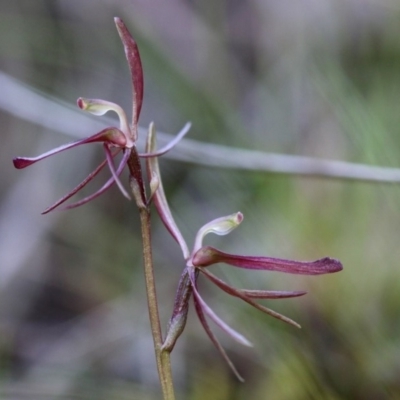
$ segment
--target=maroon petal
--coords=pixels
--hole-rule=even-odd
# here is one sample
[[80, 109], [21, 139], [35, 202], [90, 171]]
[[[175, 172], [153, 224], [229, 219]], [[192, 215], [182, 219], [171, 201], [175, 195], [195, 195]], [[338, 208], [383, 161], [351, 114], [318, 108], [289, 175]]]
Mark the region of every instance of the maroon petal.
[[[78, 207], [87, 203], [92, 200], [96, 198], [106, 191], [115, 181], [113, 177], [111, 177], [98, 191], [87, 197], [75, 203], [69, 205], [62, 209], [66, 210]], [[123, 158], [122, 159], [120, 163], [116, 172], [117, 176], [118, 176], [122, 173], [123, 169], [127, 163], [128, 159], [130, 155], [130, 150], [125, 149]]]
[[113, 156], [107, 144], [103, 143], [105, 144], [103, 144], [106, 155], [106, 159], [111, 173], [118, 187], [123, 195], [129, 200], [131, 200], [131, 198], [123, 186], [117, 174], [115, 169]]
[[105, 160], [91, 173], [78, 185], [70, 192], [55, 203], [46, 209], [42, 212], [43, 215], [48, 213], [53, 210], [66, 201], [75, 194], [81, 189], [85, 186], [103, 169], [107, 162], [107, 160]]
[[203, 268], [198, 268], [204, 275], [214, 283], [225, 291], [232, 295], [236, 295], [236, 293], [242, 294], [244, 296], [251, 299], [267, 299], [269, 300], [274, 299], [278, 299], [298, 297], [305, 295], [308, 292], [304, 291], [278, 291], [256, 290], [240, 289], [234, 288], [235, 293], [227, 291], [223, 286], [231, 288], [231, 286]]
[[243, 378], [237, 370], [233, 363], [220, 343], [217, 338], [212, 331], [209, 326], [204, 315], [201, 305], [197, 301], [194, 297], [194, 303], [196, 312], [201, 323], [203, 327], [210, 339], [217, 349], [228, 365], [240, 382], [244, 382]]
[[197, 302], [201, 308], [204, 313], [217, 325], [226, 333], [230, 336], [235, 340], [241, 344], [252, 348], [252, 344], [241, 334], [232, 328], [221, 319], [215, 313], [206, 303], [202, 298], [197, 290], [197, 287], [193, 269], [189, 270], [189, 276], [192, 282], [193, 294]]
[[270, 309], [255, 302], [250, 298], [243, 294], [242, 291], [235, 288], [229, 285], [225, 282], [214, 275], [210, 273], [204, 269], [200, 268], [201, 272], [214, 283], [220, 288], [227, 293], [231, 295], [239, 298], [243, 300], [257, 309], [273, 317], [289, 324], [298, 328], [302, 328], [298, 323], [287, 317]]
[[[244, 382], [244, 380], [237, 370], [217, 338], [213, 333], [206, 320], [201, 304], [198, 302], [196, 297], [194, 295], [193, 299], [197, 315], [202, 325], [210, 339], [226, 362], [239, 381]], [[192, 289], [197, 288], [197, 270], [193, 271], [191, 268], [187, 268], [187, 273], [192, 283]]]
[[142, 105], [143, 97], [143, 73], [140, 56], [137, 44], [131, 35], [121, 18], [116, 17], [114, 20], [120, 37], [123, 44], [126, 56], [130, 70], [133, 89], [133, 126], [136, 126], [138, 121]]
[[107, 128], [87, 138], [76, 141], [63, 145], [44, 153], [39, 156], [31, 158], [25, 157], [17, 157], [13, 159], [13, 161], [15, 168], [20, 169], [27, 167], [41, 160], [69, 149], [75, 147], [88, 143], [97, 142], [106, 142], [115, 145], [119, 147], [124, 147], [126, 143], [126, 139], [124, 134], [117, 128], [111, 127], [112, 128]]
[[224, 263], [241, 268], [255, 270], [264, 270], [277, 271], [286, 273], [312, 275], [316, 275], [337, 272], [343, 269], [342, 265], [338, 260], [326, 257], [315, 261], [305, 262], [267, 257], [261, 257], [234, 255], [223, 252], [209, 246], [205, 246], [198, 251], [194, 256], [192, 261], [195, 266], [200, 266], [205, 267], [217, 263]]

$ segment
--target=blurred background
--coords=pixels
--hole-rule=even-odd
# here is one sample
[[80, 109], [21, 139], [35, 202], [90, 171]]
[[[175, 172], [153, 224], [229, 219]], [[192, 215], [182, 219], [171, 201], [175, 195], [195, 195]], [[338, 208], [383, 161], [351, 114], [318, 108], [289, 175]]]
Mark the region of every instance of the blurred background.
[[[0, 390], [1, 400], [39, 399], [160, 399], [145, 298], [138, 217], [134, 205], [124, 199], [115, 187], [93, 202], [75, 210], [43, 216], [39, 213], [81, 181], [103, 158], [100, 146], [82, 146], [18, 172], [12, 165], [12, 156], [33, 156], [107, 126], [107, 118], [90, 118], [75, 107], [77, 97], [100, 98], [118, 103], [131, 113], [131, 80], [112, 17], [122, 17], [139, 45], [145, 74], [145, 95], [140, 125], [145, 128], [153, 120], [160, 131], [175, 134], [188, 120], [193, 123], [189, 139], [238, 148], [394, 167], [400, 166], [400, 3], [395, 0], [266, 0], [206, 2], [197, 0], [85, 0], [18, 0], [0, 2]], [[233, 168], [227, 169], [173, 160], [185, 151], [178, 148], [160, 161], [165, 189], [177, 222], [190, 246], [198, 229], [211, 219], [241, 210], [246, 218], [240, 227], [227, 237], [207, 237], [207, 243], [229, 252], [305, 260], [329, 256], [341, 259], [345, 270], [335, 275], [311, 277], [243, 271], [225, 265], [211, 267], [213, 272], [239, 288], [274, 290], [308, 290], [308, 296], [265, 303], [302, 324], [301, 331], [269, 317], [201, 281], [201, 293], [217, 313], [254, 343], [254, 349], [243, 348], [212, 326], [246, 382], [239, 384], [211, 343], [191, 308], [187, 326], [171, 356], [178, 399], [198, 400], [281, 399], [400, 399], [400, 349], [399, 186], [302, 177]], [[153, 227], [154, 254], [162, 323], [166, 327], [179, 277], [184, 265], [180, 250], [154, 212]], [[108, 176], [104, 174], [75, 199], [95, 191]]]

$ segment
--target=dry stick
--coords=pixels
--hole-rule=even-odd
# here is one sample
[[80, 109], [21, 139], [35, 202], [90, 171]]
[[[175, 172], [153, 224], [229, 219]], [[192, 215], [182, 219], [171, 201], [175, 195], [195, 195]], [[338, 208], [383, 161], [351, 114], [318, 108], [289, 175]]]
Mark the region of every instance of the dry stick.
[[128, 161], [128, 165], [131, 174], [130, 181], [130, 185], [139, 210], [141, 225], [142, 242], [143, 248], [144, 270], [146, 290], [149, 314], [151, 330], [153, 339], [155, 353], [158, 372], [164, 400], [175, 400], [175, 399], [170, 360], [170, 353], [162, 350], [163, 341], [158, 306], [155, 283], [152, 254], [151, 239], [151, 229], [150, 210], [147, 204], [139, 158], [135, 146]]

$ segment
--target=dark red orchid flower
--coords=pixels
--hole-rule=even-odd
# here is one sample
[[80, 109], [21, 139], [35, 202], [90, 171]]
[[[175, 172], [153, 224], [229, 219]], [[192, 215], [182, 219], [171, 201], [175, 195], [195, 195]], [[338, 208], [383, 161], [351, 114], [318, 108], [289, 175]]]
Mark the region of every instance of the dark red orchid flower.
[[[251, 342], [223, 321], [208, 305], [200, 295], [197, 284], [199, 274], [203, 275], [218, 287], [228, 294], [241, 299], [257, 309], [273, 317], [300, 328], [298, 323], [256, 302], [257, 299], [277, 299], [297, 297], [307, 293], [303, 291], [277, 291], [238, 289], [225, 282], [210, 272], [209, 267], [214, 264], [221, 263], [244, 269], [252, 270], [275, 271], [294, 274], [317, 275], [338, 272], [343, 268], [341, 263], [337, 260], [327, 257], [314, 261], [306, 262], [266, 257], [229, 254], [209, 246], [203, 246], [203, 239], [208, 234], [227, 235], [243, 221], [243, 216], [240, 212], [216, 219], [203, 226], [197, 233], [191, 253], [180, 231], [175, 222], [167, 202], [163, 187], [157, 158], [148, 158], [147, 163], [147, 170], [154, 187], [153, 194], [153, 199], [159, 214], [165, 226], [180, 246], [186, 262], [186, 266], [181, 276], [167, 333], [163, 348], [171, 352], [186, 323], [188, 308], [188, 303], [192, 294], [197, 315], [207, 334], [228, 364], [239, 380], [243, 380], [209, 326], [206, 317], [211, 320], [233, 339], [246, 346], [252, 346]], [[155, 150], [155, 131], [151, 128], [149, 132], [146, 151], [152, 154]]]
[[[138, 135], [138, 122], [143, 100], [143, 72], [138, 47], [125, 25], [120, 18], [115, 18], [115, 23], [123, 45], [130, 70], [132, 82], [133, 100], [132, 123], [129, 124], [124, 110], [117, 104], [103, 100], [78, 98], [77, 102], [78, 108], [96, 115], [103, 115], [109, 111], [114, 111], [119, 117], [119, 127], [109, 127], [91, 136], [59, 147], [33, 158], [23, 157], [17, 157], [13, 159], [14, 166], [18, 169], [25, 168], [41, 160], [69, 149], [86, 144], [99, 142], [103, 143], [106, 159], [78, 185], [67, 194], [45, 210], [43, 214], [50, 212], [65, 202], [89, 183], [107, 164], [112, 175], [99, 190], [83, 199], [69, 205], [63, 209], [70, 209], [83, 205], [99, 196], [115, 183], [126, 198], [131, 199], [120, 181], [119, 177], [127, 164], [132, 151], [135, 147]], [[158, 152], [153, 154], [138, 154], [143, 157], [153, 157], [161, 155], [170, 150], [189, 130], [191, 124], [187, 124], [173, 141]], [[118, 166], [114, 166], [114, 160], [122, 151], [122, 157]]]

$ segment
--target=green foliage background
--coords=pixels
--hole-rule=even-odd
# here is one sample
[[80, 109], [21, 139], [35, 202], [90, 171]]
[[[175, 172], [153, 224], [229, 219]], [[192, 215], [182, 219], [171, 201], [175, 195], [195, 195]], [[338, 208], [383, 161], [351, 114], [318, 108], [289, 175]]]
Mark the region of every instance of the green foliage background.
[[[140, 124], [145, 127], [153, 120], [161, 131], [175, 133], [189, 120], [194, 124], [189, 136], [200, 141], [268, 152], [302, 155], [392, 167], [399, 167], [400, 141], [400, 3], [387, 0], [304, 0], [300, 2], [269, 0], [203, 2], [199, 1], [18, 0], [0, 3], [0, 70], [43, 92], [72, 105], [79, 96], [111, 100], [131, 110], [130, 79], [112, 17], [122, 16], [139, 44], [145, 73], [145, 98]], [[201, 292], [220, 315], [254, 342], [254, 349], [242, 348], [221, 333], [219, 337], [247, 382], [237, 383], [193, 315], [172, 356], [178, 399], [253, 400], [350, 399], [400, 399], [400, 349], [399, 186], [290, 176], [235, 169], [226, 170], [161, 159], [164, 185], [179, 226], [190, 244], [200, 226], [214, 218], [241, 210], [246, 218], [241, 227], [227, 237], [206, 239], [221, 250], [304, 260], [330, 256], [341, 259], [345, 270], [332, 276], [306, 277], [242, 271], [225, 266], [213, 268], [223, 278], [239, 287], [279, 290], [308, 290], [308, 296], [267, 304], [301, 323], [301, 331], [261, 314], [203, 282]], [[73, 139], [41, 126], [48, 110], [42, 110], [36, 123], [29, 123], [0, 109], [1, 142], [0, 153], [0, 297], [0, 391], [2, 399], [159, 399], [157, 379], [144, 295], [138, 218], [134, 207], [114, 189], [92, 203], [74, 211], [41, 217], [37, 214], [85, 177], [102, 155], [97, 149], [81, 148], [50, 159], [26, 171], [14, 171], [10, 158], [16, 155], [34, 155]], [[163, 326], [167, 323], [183, 262], [179, 250], [154, 213], [154, 248]], [[2, 99], [15, 95], [0, 91]], [[59, 125], [74, 123], [60, 119]]]

